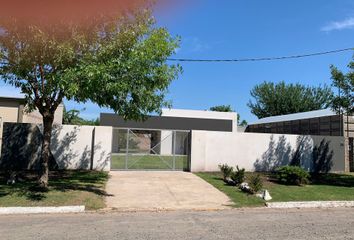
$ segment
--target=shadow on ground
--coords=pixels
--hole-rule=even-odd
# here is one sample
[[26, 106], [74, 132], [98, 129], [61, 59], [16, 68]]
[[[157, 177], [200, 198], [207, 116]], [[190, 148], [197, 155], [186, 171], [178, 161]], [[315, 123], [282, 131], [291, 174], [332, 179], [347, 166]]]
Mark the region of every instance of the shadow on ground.
[[84, 171], [56, 171], [50, 172], [49, 179], [49, 185], [48, 189], [43, 189], [37, 185], [37, 176], [36, 172], [30, 171], [18, 172], [16, 175], [14, 184], [8, 184], [7, 181], [13, 173], [7, 172], [0, 172], [0, 198], [6, 196], [15, 194], [19, 196], [23, 196], [27, 199], [33, 201], [39, 201], [44, 200], [49, 192], [84, 191], [93, 193], [99, 196], [110, 196], [103, 189], [102, 187], [108, 179], [108, 174], [104, 172]]
[[317, 174], [313, 175], [311, 182], [315, 185], [328, 185], [335, 186], [350, 187], [354, 187], [354, 175], [348, 174], [333, 174], [330, 173], [326, 174]]

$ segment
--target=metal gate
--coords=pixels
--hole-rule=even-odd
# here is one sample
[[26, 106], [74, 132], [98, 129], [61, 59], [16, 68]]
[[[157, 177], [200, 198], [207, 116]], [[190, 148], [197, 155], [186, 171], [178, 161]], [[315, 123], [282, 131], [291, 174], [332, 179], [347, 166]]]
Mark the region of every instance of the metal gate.
[[158, 130], [136, 129], [124, 129], [114, 128], [113, 133], [111, 167], [112, 170], [181, 170], [188, 171], [189, 169], [189, 153], [190, 131]]

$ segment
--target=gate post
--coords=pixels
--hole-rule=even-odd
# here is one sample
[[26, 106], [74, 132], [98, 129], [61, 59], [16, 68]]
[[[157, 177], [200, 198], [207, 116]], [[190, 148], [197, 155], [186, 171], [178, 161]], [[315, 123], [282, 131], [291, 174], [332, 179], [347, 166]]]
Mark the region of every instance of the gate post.
[[127, 171], [128, 167], [128, 162], [129, 146], [129, 133], [130, 129], [127, 129], [127, 131], [126, 138], [127, 136], [126, 143], [126, 151], [125, 164], [125, 168]]
[[176, 146], [176, 131], [174, 131], [172, 132], [173, 136], [173, 167], [172, 167], [174, 171], [175, 169], [175, 159], [176, 161], [175, 157], [176, 153], [176, 148], [175, 150]]

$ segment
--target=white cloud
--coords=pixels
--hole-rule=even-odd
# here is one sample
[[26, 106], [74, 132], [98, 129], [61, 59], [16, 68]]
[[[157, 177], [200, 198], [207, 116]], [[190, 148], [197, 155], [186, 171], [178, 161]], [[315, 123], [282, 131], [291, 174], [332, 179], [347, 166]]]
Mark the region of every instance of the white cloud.
[[176, 50], [176, 53], [183, 52], [192, 52], [196, 53], [197, 52], [203, 52], [207, 51], [211, 49], [211, 45], [207, 43], [203, 42], [197, 37], [185, 37], [187, 38], [182, 38], [182, 43], [180, 48]]
[[342, 21], [337, 21], [331, 22], [325, 26], [321, 28], [321, 31], [328, 32], [335, 30], [352, 29], [354, 29], [354, 17], [350, 17], [352, 18], [348, 18]]
[[202, 42], [199, 38], [193, 37], [191, 41], [192, 49], [193, 52], [203, 52], [209, 50], [211, 48], [209, 44]]

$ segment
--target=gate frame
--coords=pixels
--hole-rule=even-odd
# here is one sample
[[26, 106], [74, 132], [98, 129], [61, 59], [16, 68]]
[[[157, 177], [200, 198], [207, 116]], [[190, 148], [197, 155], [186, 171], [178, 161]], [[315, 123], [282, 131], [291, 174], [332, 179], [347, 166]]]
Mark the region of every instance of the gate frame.
[[[180, 130], [164, 129], [160, 129], [140, 128], [112, 127], [112, 131], [117, 130], [127, 130], [125, 158], [125, 168], [123, 169], [118, 169], [112, 168], [112, 156], [111, 159], [111, 167], [110, 171], [171, 171], [171, 172], [175, 171], [179, 171], [190, 172], [191, 170], [191, 130]], [[132, 131], [130, 130], [152, 131], [160, 131], [158, 132], [167, 131], [171, 131], [173, 134], [173, 167], [169, 169], [129, 169], [128, 166], [129, 150], [128, 145], [129, 147], [129, 135], [130, 137], [129, 131]], [[175, 148], [176, 132], [182, 132], [187, 133], [187, 138], [188, 142], [187, 147], [187, 155], [176, 155], [175, 152]], [[180, 169], [175, 169], [175, 156], [186, 156], [187, 158], [187, 164], [186, 168]], [[112, 150], [113, 148], [113, 139], [114, 135], [112, 132]], [[116, 153], [111, 152], [111, 156], [115, 155], [119, 155]], [[157, 144], [159, 144], [163, 141], [161, 141]]]

